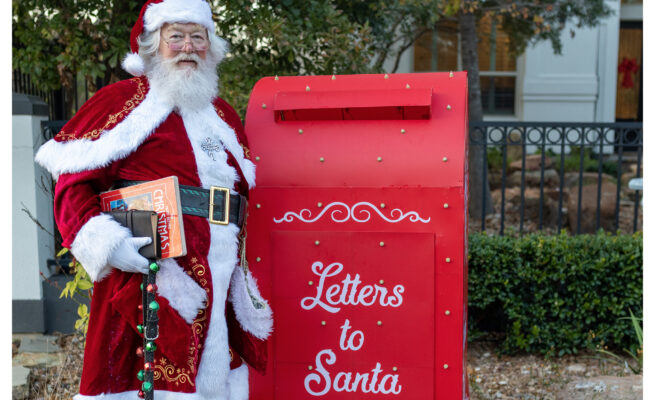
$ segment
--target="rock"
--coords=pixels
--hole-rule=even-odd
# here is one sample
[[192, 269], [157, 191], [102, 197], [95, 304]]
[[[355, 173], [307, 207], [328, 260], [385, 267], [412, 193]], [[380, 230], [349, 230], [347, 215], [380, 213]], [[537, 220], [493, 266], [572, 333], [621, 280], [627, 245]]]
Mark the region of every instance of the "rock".
[[[528, 171], [535, 171], [541, 169], [541, 162], [542, 154], [534, 154], [532, 155], [528, 155], [525, 159], [525, 169]], [[522, 170], [522, 159], [512, 162], [509, 166], [513, 171], [518, 171]], [[552, 159], [546, 155], [544, 162], [545, 169], [551, 168], [552, 164]]]
[[12, 365], [14, 366], [21, 365], [27, 367], [32, 367], [41, 366], [46, 367], [57, 366], [62, 364], [65, 358], [64, 353], [20, 353], [12, 359]]
[[23, 400], [28, 398], [28, 386], [30, 370], [25, 367], [20, 365], [12, 366], [12, 400]]
[[597, 376], [589, 379], [579, 378], [574, 378], [574, 380], [567, 382], [563, 389], [557, 395], [558, 399], [584, 400], [591, 399], [628, 400], [642, 400], [642, 375], [630, 375], [628, 376]]
[[57, 338], [56, 336], [42, 335], [26, 335], [21, 338], [21, 343], [19, 349], [18, 348], [19, 353], [53, 353], [60, 352], [61, 348], [56, 344]]
[[[559, 176], [556, 170], [552, 169], [545, 169], [543, 179], [545, 189], [546, 188], [553, 188], [559, 186]], [[540, 187], [541, 177], [541, 170], [535, 171], [525, 171], [524, 179], [525, 179], [525, 187]], [[507, 176], [507, 187], [512, 187], [521, 186], [522, 178], [522, 171], [517, 171]]]
[[[579, 185], [579, 172], [565, 172], [564, 177], [564, 188], [570, 188]], [[598, 172], [583, 172], [582, 177], [582, 185], [597, 184], [598, 182]], [[609, 175], [603, 173], [600, 178], [603, 183], [608, 182], [612, 183], [616, 185], [616, 178]]]
[[[583, 187], [580, 211], [580, 233], [596, 233], [596, 216], [597, 212], [598, 188], [598, 184], [590, 184]], [[603, 182], [601, 187], [600, 208], [600, 227], [609, 231], [614, 231], [615, 224], [616, 202], [616, 185], [608, 182]], [[579, 187], [577, 186], [569, 189], [568, 203], [567, 207], [569, 224], [570, 228], [573, 233], [577, 233], [578, 213]]]
[[570, 374], [584, 374], [586, 371], [586, 366], [582, 364], [571, 364], [573, 365], [569, 365], [566, 369], [566, 372]]

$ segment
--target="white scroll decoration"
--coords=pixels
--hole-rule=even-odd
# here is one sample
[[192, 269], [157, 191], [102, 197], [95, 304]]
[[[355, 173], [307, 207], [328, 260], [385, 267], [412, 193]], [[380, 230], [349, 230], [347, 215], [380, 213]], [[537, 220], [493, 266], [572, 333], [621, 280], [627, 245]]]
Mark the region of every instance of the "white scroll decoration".
[[[384, 220], [390, 223], [397, 223], [407, 219], [411, 222], [416, 222], [429, 223], [431, 218], [421, 218], [417, 212], [411, 211], [404, 213], [400, 208], [393, 209], [390, 214], [391, 218], [386, 217], [375, 205], [368, 202], [362, 201], [350, 206], [342, 202], [333, 202], [325, 206], [317, 216], [312, 218], [312, 212], [308, 209], [302, 209], [297, 213], [290, 211], [285, 213], [283, 217], [279, 219], [275, 218], [273, 219], [275, 223], [292, 222], [296, 219], [306, 223], [313, 223], [317, 221], [328, 211], [334, 208], [330, 213], [331, 218], [334, 222], [343, 223], [351, 219], [356, 222], [364, 223], [370, 220], [372, 214], [370, 208], [374, 211]], [[364, 208], [358, 210], [362, 205]]]

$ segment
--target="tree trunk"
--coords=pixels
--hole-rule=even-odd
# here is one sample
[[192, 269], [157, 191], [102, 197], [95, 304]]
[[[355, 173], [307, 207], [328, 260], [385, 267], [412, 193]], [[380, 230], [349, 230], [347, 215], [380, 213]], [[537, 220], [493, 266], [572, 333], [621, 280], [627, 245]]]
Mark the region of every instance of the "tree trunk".
[[[479, 75], [479, 68], [476, 23], [475, 14], [459, 12], [458, 16], [461, 46], [461, 53], [463, 68], [467, 70], [468, 76], [468, 87], [469, 121], [483, 121], [483, 113]], [[469, 215], [475, 219], [480, 219], [484, 209], [486, 215], [493, 212], [492, 200], [488, 184], [487, 167], [484, 171], [485, 161], [483, 155], [484, 147], [477, 145], [469, 145], [468, 153], [469, 183]], [[482, 189], [485, 181], [485, 194]]]

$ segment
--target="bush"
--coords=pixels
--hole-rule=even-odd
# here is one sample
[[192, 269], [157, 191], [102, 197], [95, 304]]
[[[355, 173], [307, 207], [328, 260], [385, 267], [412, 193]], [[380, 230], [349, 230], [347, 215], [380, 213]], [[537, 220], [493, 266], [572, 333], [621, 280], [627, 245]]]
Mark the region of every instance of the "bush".
[[499, 330], [506, 334], [500, 348], [503, 353], [530, 352], [551, 355], [575, 354], [580, 350], [594, 347], [596, 343], [611, 349], [633, 348], [637, 340], [629, 318], [629, 311], [642, 318], [642, 232], [631, 235], [614, 235], [601, 232], [595, 235], [568, 236], [564, 233], [552, 236], [537, 234], [516, 238], [509, 236], [490, 236], [484, 233], [472, 234], [469, 238], [469, 284], [468, 291], [470, 331]]

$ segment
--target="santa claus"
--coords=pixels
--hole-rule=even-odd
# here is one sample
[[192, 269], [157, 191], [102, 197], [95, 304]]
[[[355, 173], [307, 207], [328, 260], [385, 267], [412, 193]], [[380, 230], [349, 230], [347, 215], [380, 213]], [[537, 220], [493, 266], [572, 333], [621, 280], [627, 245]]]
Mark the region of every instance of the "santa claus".
[[[126, 181], [146, 181], [176, 175], [181, 185], [193, 186], [208, 194], [211, 186], [229, 188], [234, 198], [246, 197], [255, 180], [255, 165], [251, 162], [241, 120], [231, 106], [216, 96], [218, 85], [216, 67], [226, 53], [226, 43], [216, 36], [210, 6], [203, 0], [150, 0], [143, 7], [131, 34], [131, 53], [123, 61], [122, 66], [136, 77], [104, 87], [89, 99], [57, 135], [39, 150], [36, 161], [50, 171], [57, 180], [54, 203], [55, 215], [63, 240], [94, 281], [80, 392], [76, 399], [136, 399], [141, 386], [137, 373], [145, 367], [139, 351], [143, 339], [139, 331], [142, 275], [148, 271], [148, 261], [137, 252], [151, 239], [133, 237], [129, 231], [101, 211], [98, 194]], [[159, 324], [159, 336], [155, 341], [154, 384], [155, 399], [176, 399], [248, 399], [248, 365], [263, 372], [266, 362], [265, 341], [272, 329], [272, 313], [248, 270], [239, 261], [239, 248], [244, 238], [241, 216], [233, 216], [233, 222], [223, 226], [199, 215], [183, 214], [187, 256], [159, 261], [160, 271], [156, 277]]]

